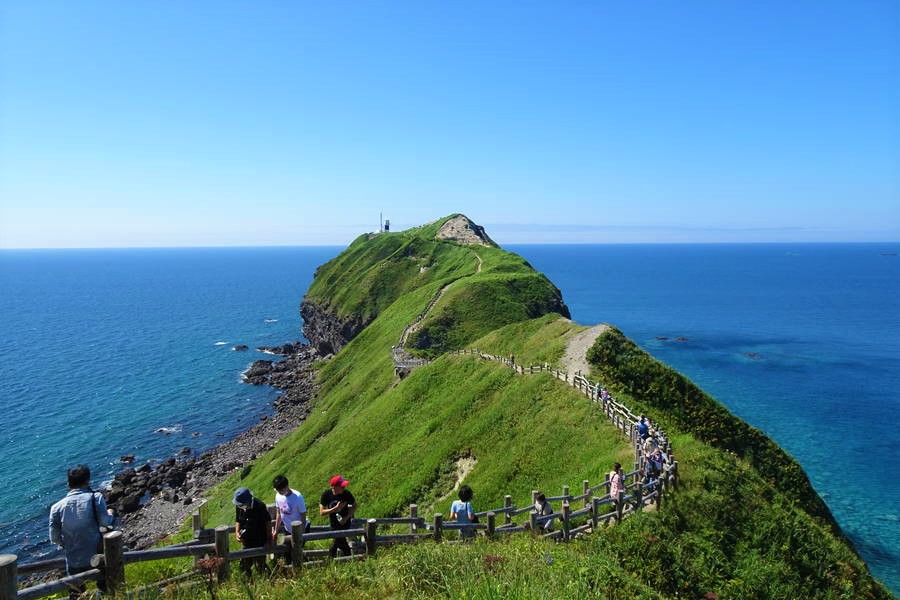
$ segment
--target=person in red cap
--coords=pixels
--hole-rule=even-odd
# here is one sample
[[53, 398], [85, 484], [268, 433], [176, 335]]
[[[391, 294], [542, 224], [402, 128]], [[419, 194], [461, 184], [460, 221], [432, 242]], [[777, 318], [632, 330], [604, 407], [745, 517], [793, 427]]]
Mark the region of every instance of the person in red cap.
[[[347, 488], [350, 482], [337, 474], [330, 481], [330, 487], [321, 496], [319, 509], [322, 516], [328, 515], [332, 530], [340, 530], [349, 529], [356, 510], [355, 498]], [[342, 556], [351, 556], [351, 550], [346, 538], [335, 538], [330, 548], [330, 554], [333, 559], [337, 556], [337, 552], [340, 548]]]

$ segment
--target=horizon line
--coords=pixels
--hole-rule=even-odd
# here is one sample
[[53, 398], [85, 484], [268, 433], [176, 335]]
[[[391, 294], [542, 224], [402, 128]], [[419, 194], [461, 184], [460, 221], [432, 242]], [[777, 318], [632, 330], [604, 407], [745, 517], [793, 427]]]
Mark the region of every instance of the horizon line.
[[[661, 245], [682, 246], [692, 245], [715, 246], [738, 245], [861, 245], [900, 244], [900, 240], [862, 241], [836, 241], [646, 241], [624, 242], [509, 242], [506, 246], [616, 246]], [[281, 244], [231, 245], [224, 244], [220, 245], [163, 245], [129, 246], [20, 246], [0, 247], [0, 251], [46, 251], [69, 250], [164, 250], [187, 249], [255, 249], [282, 248], [346, 248], [350, 244]], [[505, 246], [498, 243], [501, 249]]]

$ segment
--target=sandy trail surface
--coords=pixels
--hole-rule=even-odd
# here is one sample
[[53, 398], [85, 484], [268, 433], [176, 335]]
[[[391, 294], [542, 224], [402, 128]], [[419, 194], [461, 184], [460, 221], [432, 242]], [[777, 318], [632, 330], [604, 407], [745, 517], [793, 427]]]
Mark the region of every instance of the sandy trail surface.
[[570, 338], [564, 355], [561, 361], [563, 370], [567, 371], [571, 374], [580, 371], [583, 375], [587, 375], [590, 370], [586, 357], [586, 353], [598, 336], [609, 329], [609, 325], [605, 324], [598, 324], [574, 335]]

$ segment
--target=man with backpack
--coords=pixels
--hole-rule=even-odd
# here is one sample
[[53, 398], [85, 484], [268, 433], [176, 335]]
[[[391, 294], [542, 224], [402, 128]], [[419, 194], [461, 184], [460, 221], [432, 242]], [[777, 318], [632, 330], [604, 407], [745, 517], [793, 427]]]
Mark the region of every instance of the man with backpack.
[[[74, 575], [91, 569], [90, 561], [94, 554], [102, 551], [102, 537], [101, 528], [106, 529], [112, 526], [114, 518], [112, 509], [108, 509], [102, 495], [90, 488], [91, 471], [86, 465], [78, 465], [69, 469], [67, 473], [68, 494], [51, 507], [49, 519], [49, 533], [50, 541], [61, 546], [65, 553], [67, 575]], [[84, 582], [70, 586], [70, 598], [77, 598], [85, 591]], [[102, 591], [106, 590], [105, 580], [101, 569], [101, 575], [97, 582], [97, 587]]]

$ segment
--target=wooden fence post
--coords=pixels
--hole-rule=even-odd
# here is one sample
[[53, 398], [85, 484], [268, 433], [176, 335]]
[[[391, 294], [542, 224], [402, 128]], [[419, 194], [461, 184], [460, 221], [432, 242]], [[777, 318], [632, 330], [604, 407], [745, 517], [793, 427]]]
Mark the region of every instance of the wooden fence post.
[[226, 525], [220, 525], [215, 528], [215, 545], [217, 557], [223, 559], [218, 568], [217, 575], [217, 579], [219, 583], [226, 581], [230, 573], [230, 567], [228, 559], [230, 540], [230, 535], [232, 528]]
[[439, 543], [442, 539], [443, 515], [440, 513], [434, 513], [434, 540]]
[[592, 499], [592, 532], [596, 532], [599, 527], [599, 508], [600, 498], [595, 496]]
[[[409, 514], [410, 518], [414, 519], [418, 517], [417, 504], [410, 504], [409, 509]], [[410, 533], [415, 534], [417, 531], [418, 527], [417, 523], [410, 523]]]
[[0, 554], [0, 600], [14, 600], [17, 596], [17, 556], [13, 554]]
[[623, 518], [624, 502], [624, 491], [620, 490], [617, 497], [616, 502], [616, 518], [617, 522], [621, 522]]
[[493, 538], [495, 534], [496, 522], [496, 514], [493, 512], [489, 512], [487, 515], [487, 534], [488, 538]]
[[589, 484], [589, 480], [583, 480], [582, 494], [584, 497], [583, 504], [585, 508], [591, 506], [591, 502], [589, 496], [590, 485]]
[[203, 525], [201, 515], [199, 510], [195, 510], [192, 514], [192, 529], [195, 533], [194, 534], [195, 538], [198, 538], [198, 532], [203, 529]]
[[639, 479], [635, 486], [636, 511], [640, 512], [643, 508], [643, 484]]
[[529, 514], [530, 520], [529, 524], [529, 528], [532, 534], [537, 534], [539, 530], [539, 525], [537, 521], [538, 515], [536, 511], [532, 510]]
[[662, 508], [663, 498], [664, 493], [665, 489], [665, 483], [667, 475], [667, 470], [664, 466], [663, 472], [658, 476], [657, 481], [657, 490], [656, 502], [658, 510]]
[[563, 539], [567, 541], [570, 539], [570, 507], [568, 501], [564, 501], [562, 508], [562, 517], [563, 535]]
[[[504, 498], [504, 508], [509, 509], [513, 507], [512, 499], [511, 495], [506, 495]], [[504, 513], [504, 523], [509, 524], [513, 521], [508, 509]]]
[[570, 490], [568, 485], [564, 485], [562, 489], [562, 494], [564, 497], [564, 503], [568, 503], [570, 494]]
[[109, 594], [115, 595], [123, 590], [125, 582], [125, 576], [123, 550], [123, 535], [122, 531], [113, 531], [103, 536], [103, 543], [106, 583]]
[[305, 523], [301, 521], [293, 521], [291, 524], [291, 553], [290, 557], [291, 563], [295, 568], [302, 568], [303, 564], [303, 552], [305, 541], [304, 539]]
[[373, 518], [367, 519], [364, 538], [365, 539], [366, 553], [368, 557], [374, 556], [376, 552], [376, 540], [377, 520]]

